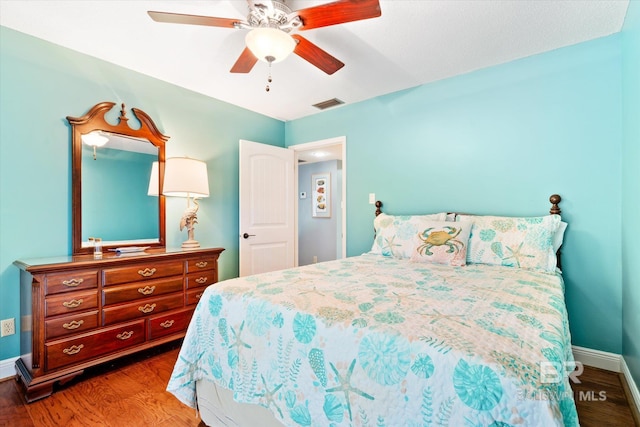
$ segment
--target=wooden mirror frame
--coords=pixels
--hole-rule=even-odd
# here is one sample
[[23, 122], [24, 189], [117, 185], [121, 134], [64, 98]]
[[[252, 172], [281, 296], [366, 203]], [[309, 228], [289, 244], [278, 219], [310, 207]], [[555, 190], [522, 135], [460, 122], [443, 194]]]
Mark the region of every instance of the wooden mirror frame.
[[[124, 105], [122, 103], [117, 125], [112, 125], [106, 121], [105, 116], [117, 103], [111, 102], [103, 102], [95, 105], [82, 117], [66, 116], [72, 128], [72, 255], [93, 253], [92, 247], [82, 247], [82, 135], [95, 131], [103, 131], [107, 133], [147, 140], [158, 149], [159, 183], [163, 182], [165, 161], [165, 143], [170, 138], [160, 132], [151, 118], [143, 111], [135, 108], [131, 109], [134, 115], [139, 121], [141, 125], [139, 129], [133, 129], [129, 127]], [[158, 243], [145, 244], [145, 246], [160, 247], [165, 247], [166, 243], [165, 227], [166, 223], [165, 210], [165, 198], [160, 192], [158, 205], [159, 225]], [[107, 241], [104, 246], [105, 250], [116, 247], [109, 245]], [[118, 247], [135, 245], [119, 244]]]

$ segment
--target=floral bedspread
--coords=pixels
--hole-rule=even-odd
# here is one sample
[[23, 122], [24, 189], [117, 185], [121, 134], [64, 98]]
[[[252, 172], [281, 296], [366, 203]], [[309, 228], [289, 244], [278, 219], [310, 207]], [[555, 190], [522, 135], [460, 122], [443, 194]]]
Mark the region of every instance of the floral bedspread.
[[[208, 287], [195, 311], [167, 389], [188, 406], [196, 407], [195, 382], [204, 378], [233, 391], [235, 401], [264, 405], [286, 426], [524, 426], [575, 426], [578, 422], [573, 396], [564, 366], [573, 359], [561, 276], [500, 266], [470, 265], [459, 267], [417, 263], [370, 254], [226, 281]], [[555, 378], [540, 366], [557, 368]]]

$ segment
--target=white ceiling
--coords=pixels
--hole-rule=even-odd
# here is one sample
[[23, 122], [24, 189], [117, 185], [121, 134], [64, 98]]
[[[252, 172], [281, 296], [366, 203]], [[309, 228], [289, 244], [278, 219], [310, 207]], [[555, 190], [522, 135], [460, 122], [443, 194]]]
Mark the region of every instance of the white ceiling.
[[341, 144], [335, 144], [333, 145], [325, 146], [321, 148], [316, 148], [302, 151], [296, 150], [298, 162], [311, 163], [321, 162], [333, 160], [342, 160], [342, 150], [343, 148]]
[[[50, 1], [0, 0], [0, 25], [8, 27], [177, 85], [280, 120], [291, 120], [320, 112], [311, 105], [336, 97], [348, 104], [611, 34], [621, 30], [629, 0], [504, 0], [471, 1], [405, 0], [381, 1], [382, 17], [305, 31], [302, 35], [345, 63], [345, 67], [329, 76], [294, 54], [273, 66], [271, 91], [265, 92], [268, 66], [260, 61], [249, 74], [230, 74], [229, 70], [243, 49], [245, 30], [152, 22], [146, 12], [152, 10], [230, 18], [245, 19], [248, 12], [246, 1], [195, 1]], [[326, 1], [290, 0], [286, 4], [294, 10], [330, 2]]]

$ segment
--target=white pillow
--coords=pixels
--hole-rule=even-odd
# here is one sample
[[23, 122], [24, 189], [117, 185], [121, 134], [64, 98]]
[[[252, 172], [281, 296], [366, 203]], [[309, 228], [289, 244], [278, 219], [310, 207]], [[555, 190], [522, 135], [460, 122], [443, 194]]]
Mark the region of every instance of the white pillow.
[[554, 235], [553, 240], [553, 247], [554, 253], [558, 253], [557, 252], [562, 245], [563, 243], [563, 236], [568, 224], [565, 222], [561, 221], [558, 229]]

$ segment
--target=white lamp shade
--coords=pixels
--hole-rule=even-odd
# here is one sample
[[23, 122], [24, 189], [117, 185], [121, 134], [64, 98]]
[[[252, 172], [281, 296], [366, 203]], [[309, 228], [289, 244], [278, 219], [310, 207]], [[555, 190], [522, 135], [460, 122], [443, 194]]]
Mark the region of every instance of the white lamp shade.
[[109, 141], [108, 137], [102, 134], [97, 131], [94, 131], [87, 134], [83, 134], [81, 137], [82, 141], [87, 145], [94, 147], [101, 147], [105, 145]]
[[159, 165], [158, 161], [153, 161], [152, 166], [149, 183], [148, 192], [148, 196], [159, 196]]
[[162, 194], [166, 196], [191, 197], [209, 197], [209, 188], [206, 163], [195, 159], [180, 157], [166, 159], [165, 166], [163, 188]]
[[271, 62], [275, 63], [281, 61], [294, 51], [296, 44], [295, 40], [289, 35], [283, 31], [275, 28], [263, 27], [265, 28], [256, 28], [250, 31], [246, 36], [245, 41], [247, 46], [258, 59], [265, 62]]

